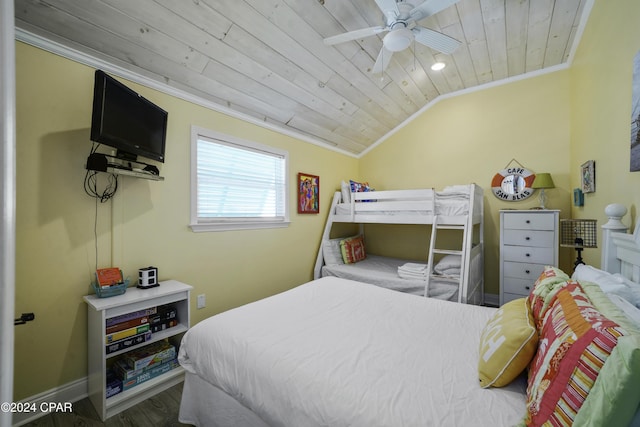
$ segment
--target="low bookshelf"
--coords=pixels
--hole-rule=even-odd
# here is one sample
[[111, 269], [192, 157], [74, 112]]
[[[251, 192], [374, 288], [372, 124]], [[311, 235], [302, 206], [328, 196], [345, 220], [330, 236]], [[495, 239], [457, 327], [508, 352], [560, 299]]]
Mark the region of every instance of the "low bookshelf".
[[[190, 298], [191, 286], [175, 280], [160, 281], [160, 286], [148, 289], [129, 287], [124, 294], [101, 299], [94, 294], [83, 297], [88, 306], [88, 391], [90, 400], [103, 421], [112, 416], [184, 380], [184, 369], [178, 365], [176, 358], [181, 337], [190, 328]], [[130, 370], [125, 372], [121, 368], [126, 366]], [[151, 364], [142, 366], [152, 360]]]

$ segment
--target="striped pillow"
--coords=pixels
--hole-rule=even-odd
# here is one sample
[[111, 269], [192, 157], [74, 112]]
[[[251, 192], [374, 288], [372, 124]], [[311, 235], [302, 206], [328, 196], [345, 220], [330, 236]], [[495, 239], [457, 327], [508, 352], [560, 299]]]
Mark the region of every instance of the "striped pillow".
[[544, 270], [534, 284], [533, 289], [528, 297], [535, 323], [537, 328], [540, 329], [542, 322], [557, 289], [563, 286], [565, 282], [569, 280], [569, 276], [557, 267], [549, 266], [545, 266]]
[[627, 333], [618, 325], [596, 310], [578, 282], [570, 281], [557, 291], [549, 305], [549, 311], [543, 320], [538, 350], [531, 365], [527, 391], [527, 426], [553, 425], [571, 425], [594, 384], [605, 362], [617, 344], [618, 338]]

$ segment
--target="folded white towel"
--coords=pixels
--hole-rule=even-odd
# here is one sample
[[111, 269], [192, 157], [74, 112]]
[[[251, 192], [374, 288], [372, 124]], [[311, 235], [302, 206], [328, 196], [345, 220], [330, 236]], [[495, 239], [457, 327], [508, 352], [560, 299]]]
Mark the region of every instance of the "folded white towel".
[[414, 272], [425, 272], [429, 269], [427, 264], [415, 263], [406, 263], [401, 266], [397, 267], [399, 271]]
[[427, 276], [429, 273], [428, 265], [420, 263], [406, 263], [398, 267], [398, 273], [399, 277], [407, 279], [411, 279], [426, 280]]

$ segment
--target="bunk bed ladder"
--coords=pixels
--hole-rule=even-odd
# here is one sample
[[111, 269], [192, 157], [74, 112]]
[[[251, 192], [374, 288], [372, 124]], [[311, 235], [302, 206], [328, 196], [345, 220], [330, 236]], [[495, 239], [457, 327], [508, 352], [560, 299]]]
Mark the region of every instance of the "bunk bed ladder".
[[[437, 214], [433, 219], [428, 258], [429, 273], [426, 279], [425, 292], [424, 296], [428, 298], [429, 287], [431, 279], [436, 278], [449, 280], [457, 282], [458, 286], [458, 302], [466, 303], [467, 295], [466, 296], [467, 288], [466, 283], [467, 269], [469, 268], [468, 261], [471, 239], [470, 233], [472, 230], [467, 220], [464, 224], [457, 224], [453, 225], [447, 224], [439, 224]], [[461, 267], [459, 275], [443, 276], [435, 273], [433, 266], [435, 265], [434, 258], [434, 254], [447, 255], [461, 255]], [[460, 250], [443, 249], [436, 247], [438, 230], [460, 230], [463, 232], [461, 248]]]

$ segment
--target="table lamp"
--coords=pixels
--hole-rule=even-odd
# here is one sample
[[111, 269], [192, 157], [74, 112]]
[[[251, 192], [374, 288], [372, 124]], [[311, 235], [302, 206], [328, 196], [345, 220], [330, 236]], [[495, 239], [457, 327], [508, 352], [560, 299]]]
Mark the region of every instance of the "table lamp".
[[539, 197], [540, 205], [540, 209], [546, 209], [545, 205], [547, 197], [545, 193], [545, 189], [551, 188], [555, 188], [551, 175], [548, 173], [540, 173], [535, 175], [535, 178], [532, 184], [531, 188], [536, 189], [540, 189]]
[[563, 247], [573, 247], [577, 252], [577, 258], [574, 264], [574, 268], [580, 264], [584, 264], [581, 253], [584, 248], [597, 248], [597, 220], [593, 219], [560, 219], [561, 245]]

